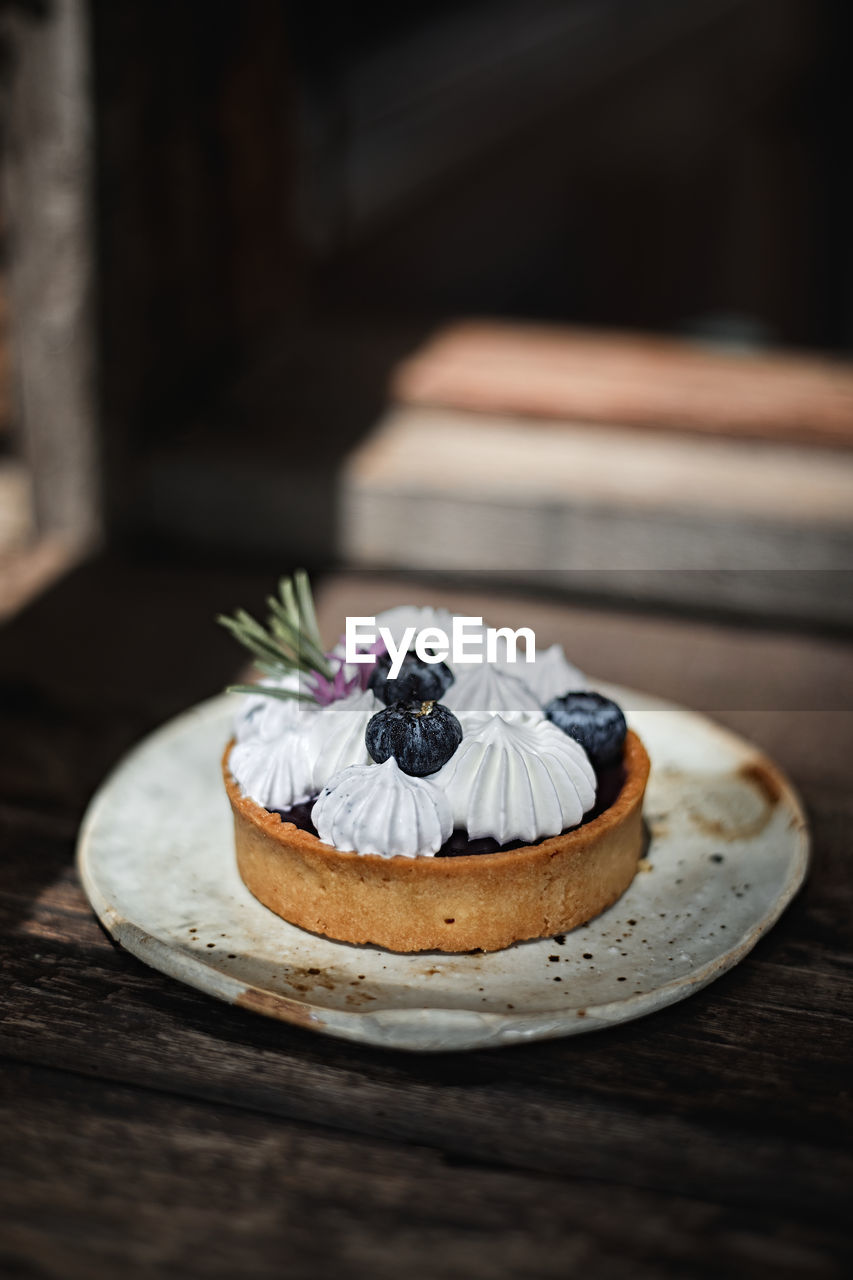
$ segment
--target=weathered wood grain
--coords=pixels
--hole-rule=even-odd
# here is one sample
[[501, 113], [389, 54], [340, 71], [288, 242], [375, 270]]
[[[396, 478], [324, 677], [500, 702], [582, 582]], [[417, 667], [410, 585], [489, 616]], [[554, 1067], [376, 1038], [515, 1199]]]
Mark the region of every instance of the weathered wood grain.
[[[562, 1277], [579, 1269], [601, 1277], [681, 1275], [701, 1253], [700, 1275], [724, 1268], [756, 1274], [841, 1276], [844, 1247], [843, 1233], [803, 1220], [778, 1225], [767, 1211], [745, 1218], [739, 1210], [696, 1202], [683, 1194], [657, 1195], [625, 1186], [602, 1189], [591, 1176], [531, 1175], [446, 1159], [436, 1150], [343, 1135], [247, 1113], [106, 1084], [96, 1086], [67, 1074], [19, 1068], [9, 1073], [10, 1096], [0, 1113], [12, 1155], [0, 1185], [0, 1202], [7, 1216], [2, 1255], [12, 1276], [20, 1259], [39, 1274], [73, 1279], [100, 1275], [280, 1276], [317, 1275], [443, 1277]], [[13, 1101], [23, 1094], [29, 1102], [25, 1113]]]

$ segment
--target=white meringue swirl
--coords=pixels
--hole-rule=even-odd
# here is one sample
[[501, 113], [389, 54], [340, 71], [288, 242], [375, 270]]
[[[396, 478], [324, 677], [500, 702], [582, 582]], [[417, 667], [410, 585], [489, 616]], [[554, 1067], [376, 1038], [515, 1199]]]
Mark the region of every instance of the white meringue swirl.
[[588, 688], [587, 677], [575, 666], [568, 661], [561, 645], [553, 644], [549, 648], [537, 652], [534, 663], [520, 661], [500, 668], [521, 680], [543, 706], [557, 696]]
[[543, 715], [539, 701], [523, 682], [512, 675], [507, 674], [492, 664], [481, 663], [468, 666], [458, 666], [454, 669], [455, 681], [445, 693], [440, 701], [458, 716], [462, 713], [499, 713], [511, 719], [519, 716], [539, 718]]
[[228, 767], [243, 793], [265, 808], [283, 810], [307, 800], [316, 791], [308, 758], [305, 753], [303, 732], [299, 728], [282, 731], [277, 737], [266, 738], [256, 735], [234, 744], [228, 760]]
[[400, 769], [392, 756], [381, 765], [347, 767], [330, 779], [312, 809], [312, 819], [321, 841], [338, 849], [389, 857], [399, 856], [410, 857], [434, 855], [451, 834], [453, 825], [449, 800], [431, 779], [409, 776]]
[[467, 829], [470, 840], [490, 836], [502, 844], [517, 840], [530, 843], [577, 825], [595, 802], [596, 782], [594, 770], [583, 748], [548, 720], [511, 720], [499, 715], [483, 715], [478, 722], [469, 716], [466, 735], [452, 758], [434, 777], [435, 784], [448, 794], [455, 826]]
[[229, 763], [233, 775], [244, 793], [267, 809], [286, 809], [317, 794], [333, 774], [350, 765], [369, 765], [371, 761], [365, 743], [365, 732], [368, 721], [383, 706], [371, 691], [358, 691], [324, 707], [295, 701], [283, 701], [260, 694], [249, 696]]
[[[254, 737], [273, 739], [289, 729], [302, 727], [318, 710], [316, 703], [293, 699], [284, 700], [258, 692], [244, 695], [234, 720], [234, 735], [240, 743]], [[295, 672], [283, 678], [266, 678], [258, 682], [258, 688], [275, 688], [295, 692], [304, 691], [299, 673]]]
[[372, 763], [365, 742], [365, 732], [369, 719], [383, 708], [383, 704], [368, 690], [359, 690], [320, 709], [312, 719], [303, 740], [304, 749], [311, 772], [313, 794], [319, 792], [334, 774], [351, 765], [367, 765]]

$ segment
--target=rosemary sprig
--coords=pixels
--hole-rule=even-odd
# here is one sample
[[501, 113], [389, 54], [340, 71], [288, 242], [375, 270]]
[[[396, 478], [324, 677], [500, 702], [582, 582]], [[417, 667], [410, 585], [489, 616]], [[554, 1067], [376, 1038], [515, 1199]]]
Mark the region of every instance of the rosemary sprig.
[[[294, 673], [317, 674], [327, 681], [333, 679], [334, 673], [324, 653], [308, 578], [304, 570], [297, 570], [292, 579], [284, 577], [279, 582], [278, 597], [272, 596], [267, 599], [268, 615], [266, 627], [262, 625], [243, 609], [238, 609], [233, 616], [220, 615], [217, 619], [252, 656], [264, 674], [277, 678], [285, 677]], [[233, 685], [228, 691], [260, 693], [281, 699], [316, 700], [309, 694], [261, 685]]]

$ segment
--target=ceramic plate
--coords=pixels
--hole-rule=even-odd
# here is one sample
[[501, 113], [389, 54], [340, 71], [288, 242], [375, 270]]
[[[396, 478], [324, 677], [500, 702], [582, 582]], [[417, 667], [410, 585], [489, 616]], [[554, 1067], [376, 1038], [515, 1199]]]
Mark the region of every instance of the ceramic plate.
[[696, 713], [622, 689], [610, 689], [647, 745], [653, 765], [644, 808], [652, 842], [632, 886], [609, 911], [574, 932], [492, 953], [398, 955], [379, 948], [336, 943], [286, 924], [251, 897], [236, 873], [230, 809], [221, 783], [219, 762], [235, 709], [234, 697], [218, 697], [174, 719], [139, 745], [105, 781], [86, 814], [77, 850], [80, 877], [96, 913], [113, 937], [145, 963], [220, 999], [325, 1033], [377, 1045], [420, 1051], [456, 1050], [585, 1032], [636, 1018], [686, 997], [738, 963], [774, 923], [805, 879], [809, 840], [800, 802], [784, 777], [757, 749]]

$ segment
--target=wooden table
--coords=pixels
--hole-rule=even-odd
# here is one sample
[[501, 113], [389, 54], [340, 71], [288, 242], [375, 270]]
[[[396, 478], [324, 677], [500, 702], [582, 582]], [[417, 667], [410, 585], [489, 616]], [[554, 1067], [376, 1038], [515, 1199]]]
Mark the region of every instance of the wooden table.
[[[542, 604], [500, 606], [501, 622], [527, 609], [544, 635], [565, 637], [575, 658], [601, 675], [714, 708], [720, 718], [763, 741], [802, 788], [814, 826], [815, 864], [805, 892], [742, 965], [693, 998], [639, 1022], [596, 1035], [463, 1055], [418, 1056], [361, 1048], [224, 1006], [153, 971], [114, 946], [92, 917], [71, 862], [79, 820], [91, 791], [123, 751], [162, 720], [222, 686], [235, 667], [236, 650], [209, 621], [216, 610], [258, 605], [273, 575], [216, 567], [105, 560], [84, 566], [0, 632], [0, 816], [4, 833], [0, 893], [2, 966], [3, 1148], [0, 1272], [5, 1276], [78, 1277], [474, 1277], [844, 1276], [850, 1266], [850, 996], [853, 989], [853, 890], [850, 873], [851, 647], [849, 641]], [[323, 595], [325, 619], [368, 589], [337, 581]], [[372, 583], [375, 598], [401, 599], [401, 589]]]

